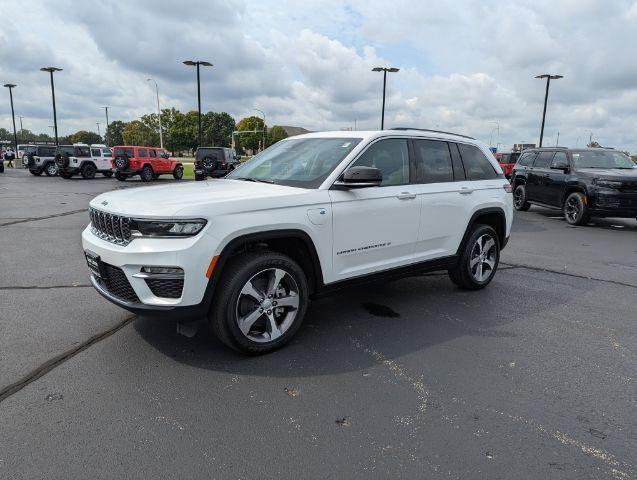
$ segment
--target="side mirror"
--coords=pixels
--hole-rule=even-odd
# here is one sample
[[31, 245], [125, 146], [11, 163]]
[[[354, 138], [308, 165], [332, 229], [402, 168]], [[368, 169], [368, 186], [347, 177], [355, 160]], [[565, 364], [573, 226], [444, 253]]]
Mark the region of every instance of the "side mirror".
[[346, 189], [357, 188], [376, 187], [381, 185], [382, 179], [382, 173], [380, 169], [372, 167], [362, 166], [356, 166], [350, 168], [344, 172], [340, 179], [334, 183], [335, 186]]
[[559, 162], [550, 166], [551, 169], [561, 170], [565, 172], [567, 172], [569, 169], [569, 164], [566, 162]]

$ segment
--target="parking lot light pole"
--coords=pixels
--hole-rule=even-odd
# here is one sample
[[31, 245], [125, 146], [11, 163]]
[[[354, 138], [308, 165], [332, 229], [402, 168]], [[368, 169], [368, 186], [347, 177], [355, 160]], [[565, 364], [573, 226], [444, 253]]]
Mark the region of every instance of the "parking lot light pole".
[[12, 89], [16, 87], [18, 85], [8, 83], [3, 86], [9, 89], [10, 96], [10, 100], [12, 116], [13, 125], [14, 137], [16, 156], [17, 154], [17, 136], [15, 119], [14, 108], [12, 93]]
[[385, 129], [384, 128], [384, 120], [385, 106], [386, 86], [386, 82], [387, 72], [394, 73], [399, 71], [399, 68], [389, 67], [376, 67], [371, 70], [374, 72], [383, 72], [383, 91], [382, 102], [381, 125], [381, 130]]
[[201, 115], [201, 105], [200, 82], [200, 66], [207, 66], [211, 67], [214, 65], [206, 61], [198, 61], [188, 60], [183, 62], [184, 64], [190, 66], [196, 66], [197, 76], [197, 83], [198, 105], [198, 131], [199, 145], [197, 146], [202, 146], [202, 138]]
[[150, 78], [146, 78], [148, 82], [152, 81], [155, 85], [156, 89], [156, 94], [157, 108], [158, 114], [159, 130], [160, 142], [160, 146], [163, 150], [163, 136], [162, 129], [161, 116], [161, 112], [159, 98], [158, 87], [157, 83], [154, 79]]
[[535, 77], [535, 78], [540, 79], [546, 78], [546, 87], [544, 103], [542, 120], [540, 138], [539, 143], [539, 147], [542, 147], [544, 130], [547, 105], [548, 95], [549, 91], [550, 81], [563, 78], [563, 76], [561, 75], [542, 74]]
[[106, 136], [108, 132], [109, 125], [108, 112], [108, 106], [107, 106], [100, 107], [104, 109], [105, 109], [106, 125], [105, 137], [104, 138], [106, 144]]
[[56, 107], [55, 98], [54, 83], [53, 76], [54, 72], [62, 71], [62, 69], [57, 67], [44, 67], [39, 70], [51, 73], [50, 74], [50, 77], [52, 96], [54, 127], [55, 143], [57, 147], [58, 143], [58, 133], [57, 122]]
[[100, 127], [100, 123], [98, 122], [96, 122], [98, 132], [98, 136], [102, 137], [101, 136]]

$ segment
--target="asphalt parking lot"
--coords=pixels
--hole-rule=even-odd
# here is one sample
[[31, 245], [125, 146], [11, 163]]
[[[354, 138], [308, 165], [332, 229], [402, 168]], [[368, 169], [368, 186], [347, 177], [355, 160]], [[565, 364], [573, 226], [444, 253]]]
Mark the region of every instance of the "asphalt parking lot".
[[79, 235], [88, 222], [86, 206], [94, 195], [116, 188], [148, 188], [136, 181], [35, 178], [25, 171], [7, 169], [0, 179], [0, 479], [126, 478], [441, 478], [538, 479], [637, 478], [637, 221], [606, 218], [586, 227], [570, 227], [556, 212], [536, 208], [516, 216], [510, 245], [503, 251], [501, 269], [488, 289], [477, 292], [461, 292], [442, 274], [432, 274], [347, 291], [312, 303], [303, 328], [286, 349], [258, 358], [241, 357], [200, 333], [190, 339], [178, 335], [172, 322], [135, 317], [103, 300], [90, 286]]

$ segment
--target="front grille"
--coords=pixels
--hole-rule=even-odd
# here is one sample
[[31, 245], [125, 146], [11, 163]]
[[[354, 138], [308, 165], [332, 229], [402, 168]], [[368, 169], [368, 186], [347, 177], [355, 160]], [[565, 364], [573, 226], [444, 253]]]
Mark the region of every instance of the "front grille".
[[131, 242], [130, 222], [130, 218], [116, 215], [100, 211], [90, 207], [89, 212], [91, 221], [92, 231], [95, 235], [107, 241], [120, 245], [126, 245]]
[[184, 283], [184, 279], [152, 279], [146, 279], [146, 283], [153, 294], [158, 297], [167, 298], [181, 298]]
[[98, 278], [97, 281], [111, 294], [116, 297], [129, 303], [139, 303], [139, 299], [129, 282], [123, 270], [119, 268], [103, 262], [103, 266], [106, 279], [102, 279]]

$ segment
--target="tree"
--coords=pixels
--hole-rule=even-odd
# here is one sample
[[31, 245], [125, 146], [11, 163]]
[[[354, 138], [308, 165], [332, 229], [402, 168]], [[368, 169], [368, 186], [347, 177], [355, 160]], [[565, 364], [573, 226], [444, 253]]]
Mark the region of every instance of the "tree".
[[232, 137], [232, 133], [235, 128], [235, 121], [228, 113], [224, 112], [219, 113], [215, 112], [209, 112], [202, 116], [202, 133], [204, 145], [209, 146], [215, 146], [228, 147], [231, 145]]
[[102, 137], [96, 133], [83, 130], [81, 130], [73, 134], [69, 135], [69, 139], [70, 143], [77, 143], [94, 144], [102, 142]]
[[250, 116], [239, 121], [236, 128], [240, 132], [256, 132], [254, 133], [246, 133], [238, 135], [237, 143], [241, 145], [244, 148], [249, 149], [254, 151], [258, 150], [263, 140], [264, 134], [264, 120], [256, 116]]
[[268, 136], [267, 140], [268, 146], [272, 145], [275, 143], [288, 137], [287, 132], [280, 126], [276, 125], [271, 127], [268, 132]]
[[106, 130], [105, 137], [106, 144], [110, 146], [117, 146], [125, 144], [123, 137], [123, 131], [127, 125], [125, 122], [118, 120], [111, 122]]
[[144, 125], [148, 134], [148, 140], [147, 138], [148, 145], [159, 146], [160, 142], [159, 130], [158, 115], [154, 113], [150, 114], [146, 114], [141, 117], [141, 121]]
[[198, 143], [198, 112], [191, 111], [185, 114], [177, 113], [174, 117], [173, 123], [167, 133], [167, 146], [171, 151], [180, 150], [190, 150], [197, 147]]
[[153, 133], [141, 120], [135, 120], [127, 123], [122, 133], [123, 139], [123, 144], [128, 145], [153, 146], [151, 142]]

